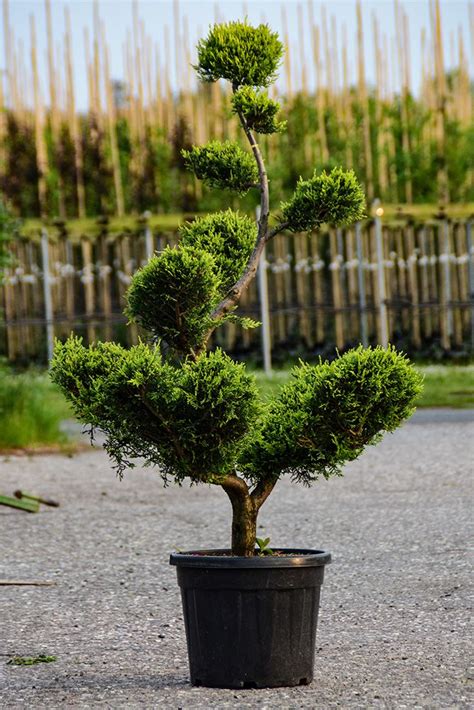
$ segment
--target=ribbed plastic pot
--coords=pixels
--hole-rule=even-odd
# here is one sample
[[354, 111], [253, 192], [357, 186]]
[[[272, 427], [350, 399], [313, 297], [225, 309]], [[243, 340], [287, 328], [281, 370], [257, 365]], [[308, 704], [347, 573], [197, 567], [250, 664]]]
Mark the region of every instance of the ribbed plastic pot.
[[318, 550], [279, 549], [276, 556], [234, 557], [224, 550], [197, 551], [172, 554], [169, 562], [176, 567], [182, 598], [189, 659], [191, 682], [194, 686], [233, 688], [255, 688], [306, 685], [312, 681], [320, 594], [325, 565], [331, 561], [330, 553]]

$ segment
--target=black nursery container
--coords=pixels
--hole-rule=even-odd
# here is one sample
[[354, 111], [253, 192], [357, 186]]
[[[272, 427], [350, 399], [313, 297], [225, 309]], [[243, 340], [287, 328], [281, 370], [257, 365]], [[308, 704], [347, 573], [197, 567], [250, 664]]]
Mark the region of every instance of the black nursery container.
[[320, 592], [325, 566], [332, 560], [328, 552], [310, 550], [280, 549], [277, 556], [233, 557], [224, 549], [171, 554], [170, 563], [176, 566], [182, 597], [192, 685], [198, 686], [232, 688], [254, 688], [305, 685], [312, 681]]

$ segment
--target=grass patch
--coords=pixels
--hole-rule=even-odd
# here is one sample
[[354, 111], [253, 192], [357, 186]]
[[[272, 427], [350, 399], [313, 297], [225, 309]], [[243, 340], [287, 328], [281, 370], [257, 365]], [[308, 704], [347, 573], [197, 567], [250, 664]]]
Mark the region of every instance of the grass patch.
[[7, 665], [28, 666], [35, 665], [41, 663], [48, 663], [53, 662], [57, 660], [56, 656], [50, 656], [42, 654], [34, 657], [30, 657], [14, 656], [7, 661]]
[[5, 368], [0, 367], [0, 449], [25, 448], [46, 445], [64, 445], [68, 442], [66, 435], [61, 431], [60, 424], [62, 420], [71, 417], [71, 411], [66, 401], [58, 389], [50, 382], [49, 377], [46, 373], [31, 372], [16, 374]]
[[[474, 365], [458, 366], [437, 366], [417, 366], [418, 370], [424, 375], [424, 389], [417, 406], [421, 408], [430, 407], [474, 408]], [[289, 381], [290, 369], [274, 370], [273, 375], [268, 377], [261, 371], [256, 372], [257, 382], [264, 398], [268, 399], [277, 394], [281, 386]]]

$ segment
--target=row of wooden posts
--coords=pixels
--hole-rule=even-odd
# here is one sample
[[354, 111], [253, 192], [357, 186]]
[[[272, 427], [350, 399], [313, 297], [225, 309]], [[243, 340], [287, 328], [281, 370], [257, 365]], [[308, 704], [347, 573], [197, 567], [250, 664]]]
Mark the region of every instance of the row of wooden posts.
[[[345, 229], [324, 228], [317, 233], [279, 236], [269, 243], [259, 278], [253, 283], [241, 302], [240, 313], [249, 315], [263, 323], [263, 343], [267, 364], [270, 350], [283, 349], [313, 351], [331, 346], [342, 350], [356, 343], [401, 343], [410, 351], [420, 350], [434, 342], [446, 351], [474, 348], [474, 257], [472, 221], [433, 220], [418, 224], [384, 223], [377, 218]], [[108, 234], [105, 225], [98, 237], [74, 239], [44, 227], [37, 238], [18, 238], [14, 245], [14, 264], [6, 271], [0, 293], [0, 351], [11, 361], [44, 360], [51, 357], [54, 337], [64, 338], [73, 330], [87, 341], [116, 339], [128, 345], [136, 342], [140, 334], [135, 326], [125, 327], [124, 296], [132, 275], [152, 254], [177, 241], [176, 233], [154, 232], [145, 222], [134, 232]], [[262, 329], [245, 330], [230, 322], [216, 336], [217, 342], [230, 352], [259, 352], [262, 344]]]

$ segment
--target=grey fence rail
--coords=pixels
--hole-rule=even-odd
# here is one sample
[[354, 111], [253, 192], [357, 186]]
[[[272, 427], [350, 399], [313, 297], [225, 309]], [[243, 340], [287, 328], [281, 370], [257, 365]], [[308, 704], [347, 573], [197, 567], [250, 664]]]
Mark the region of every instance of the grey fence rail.
[[[332, 347], [342, 350], [355, 343], [402, 342], [412, 353], [436, 342], [443, 351], [474, 349], [474, 259], [472, 221], [433, 220], [422, 223], [396, 222], [384, 224], [377, 218], [344, 229], [327, 228], [311, 234], [281, 235], [268, 244], [264, 261], [265, 277], [256, 280], [242, 299], [240, 312], [251, 315], [264, 323], [268, 349], [293, 348], [310, 351]], [[177, 233], [154, 232], [145, 224], [139, 224], [136, 231], [110, 235], [106, 228], [96, 237], [69, 238], [66, 232], [47, 227], [27, 238], [18, 237], [14, 244], [14, 262], [5, 272], [0, 294], [0, 352], [11, 361], [36, 359], [46, 361], [51, 352], [53, 337], [66, 337], [72, 330], [82, 335], [86, 342], [113, 338], [131, 345], [140, 336], [136, 326], [127, 327], [123, 314], [124, 296], [132, 275], [153, 253], [177, 242]], [[215, 338], [228, 352], [260, 350], [261, 332], [227, 324]]]

